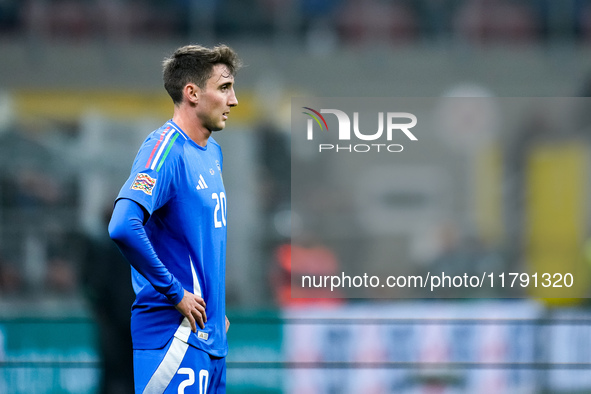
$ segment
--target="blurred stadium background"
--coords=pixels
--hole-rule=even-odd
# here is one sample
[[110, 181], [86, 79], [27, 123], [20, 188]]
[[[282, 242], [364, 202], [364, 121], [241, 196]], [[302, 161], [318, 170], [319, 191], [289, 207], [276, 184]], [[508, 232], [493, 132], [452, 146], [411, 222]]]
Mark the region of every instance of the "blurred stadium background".
[[[0, 319], [0, 393], [126, 393], [130, 376], [127, 328], [130, 299], [129, 270], [106, 235], [106, 222], [113, 200], [145, 135], [171, 116], [171, 105], [161, 84], [160, 61], [175, 48], [190, 42], [210, 45], [223, 42], [235, 47], [247, 66], [238, 75], [236, 89], [240, 103], [218, 140], [224, 148], [226, 186], [229, 190], [228, 308], [232, 326], [229, 336], [228, 393], [591, 393], [591, 311], [585, 298], [550, 300], [356, 300], [294, 303], [288, 298], [290, 251], [290, 98], [295, 96], [426, 97], [486, 95], [494, 97], [588, 97], [591, 93], [591, 0], [575, 0], [0, 0]], [[589, 200], [591, 105], [582, 98], [576, 132], [562, 133], [558, 121], [539, 114], [499, 146], [492, 168], [500, 181], [494, 198], [476, 193], [477, 205], [493, 209], [477, 235], [460, 217], [453, 217], [436, 252], [471, 263], [475, 235], [501, 258], [520, 261], [534, 254], [560, 255], [566, 266], [591, 263]], [[404, 239], [392, 243], [395, 251], [408, 256]], [[543, 179], [563, 179], [562, 187]], [[466, 177], [466, 171], [456, 171], [453, 177]], [[299, 250], [314, 259], [314, 250]], [[540, 231], [527, 231], [536, 222]]]

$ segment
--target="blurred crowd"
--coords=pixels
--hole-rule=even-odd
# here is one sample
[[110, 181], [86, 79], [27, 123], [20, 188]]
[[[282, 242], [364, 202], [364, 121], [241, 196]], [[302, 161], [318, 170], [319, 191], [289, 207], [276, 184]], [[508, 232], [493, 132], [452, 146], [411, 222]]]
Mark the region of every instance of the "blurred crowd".
[[0, 244], [0, 294], [6, 295], [27, 293], [36, 296], [42, 293], [72, 294], [76, 290], [77, 276], [74, 266], [74, 261], [81, 252], [82, 245], [77, 238], [76, 234], [64, 224], [73, 222], [75, 218], [71, 208], [77, 204], [76, 186], [73, 177], [68, 176], [61, 171], [53, 171], [59, 166], [57, 157], [33, 136], [22, 133], [13, 125], [0, 126], [0, 161], [5, 169], [0, 176], [0, 233], [2, 240]]
[[28, 38], [67, 39], [83, 40], [92, 39], [104, 39], [116, 41], [151, 39], [192, 38], [199, 37], [200, 42], [243, 38], [247, 40], [302, 39], [313, 45], [343, 44], [348, 45], [379, 41], [395, 43], [436, 42], [448, 39], [455, 39], [476, 45], [518, 43], [553, 43], [568, 40], [588, 43], [591, 39], [591, 0], [585, 0], [301, 0], [102, 0], [1, 0], [0, 5], [0, 34], [8, 37], [23, 36]]

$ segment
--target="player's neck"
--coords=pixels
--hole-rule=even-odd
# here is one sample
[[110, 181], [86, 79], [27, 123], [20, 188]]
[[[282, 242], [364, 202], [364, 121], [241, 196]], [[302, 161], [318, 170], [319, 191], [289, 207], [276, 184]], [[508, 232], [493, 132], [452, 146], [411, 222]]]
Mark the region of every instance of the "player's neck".
[[187, 136], [200, 146], [205, 147], [211, 134], [211, 131], [207, 129], [200, 124], [197, 119], [191, 117], [191, 114], [181, 108], [176, 107], [174, 113], [172, 120], [187, 134]]

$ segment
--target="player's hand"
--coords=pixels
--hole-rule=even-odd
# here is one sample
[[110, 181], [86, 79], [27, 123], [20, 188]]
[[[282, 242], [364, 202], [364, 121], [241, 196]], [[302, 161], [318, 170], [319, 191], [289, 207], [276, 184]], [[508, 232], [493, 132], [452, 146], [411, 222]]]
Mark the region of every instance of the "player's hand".
[[225, 319], [226, 325], [226, 333], [228, 332], [230, 325], [229, 319], [228, 319], [226, 315]]
[[204, 324], [207, 322], [207, 318], [205, 310], [206, 305], [203, 299], [199, 297], [194, 294], [189, 292], [185, 289], [183, 298], [175, 307], [181, 314], [187, 318], [191, 325], [192, 332], [197, 332], [196, 324], [202, 329], [204, 328]]

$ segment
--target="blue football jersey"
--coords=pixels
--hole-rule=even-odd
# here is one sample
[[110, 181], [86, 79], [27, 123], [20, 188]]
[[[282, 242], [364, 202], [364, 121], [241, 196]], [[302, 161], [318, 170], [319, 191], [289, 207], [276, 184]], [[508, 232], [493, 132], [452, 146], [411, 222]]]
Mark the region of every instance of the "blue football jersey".
[[[143, 227], [158, 257], [165, 267], [155, 267], [138, 265], [139, 271], [153, 269], [168, 270], [174, 281], [178, 280], [184, 289], [202, 297], [206, 304], [207, 321], [204, 329], [197, 328], [197, 333], [192, 332], [187, 319], [182, 316], [169, 301], [173, 295], [160, 293], [142, 274], [132, 266], [132, 284], [137, 297], [132, 308], [131, 327], [134, 349], [156, 349], [162, 347], [174, 336], [216, 357], [224, 357], [228, 352], [225, 327], [225, 278], [227, 206], [222, 174], [223, 163], [221, 147], [210, 137], [206, 146], [201, 147], [188, 137], [171, 119], [159, 129], [150, 134], [141, 147], [135, 159], [130, 176], [120, 191], [118, 199], [127, 198], [139, 203], [151, 215]], [[176, 291], [172, 286], [170, 292]]]

